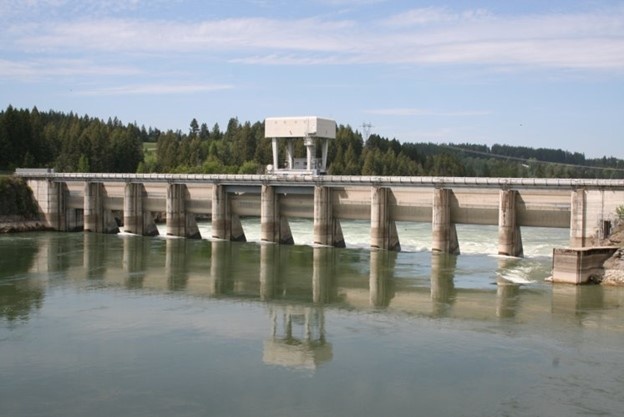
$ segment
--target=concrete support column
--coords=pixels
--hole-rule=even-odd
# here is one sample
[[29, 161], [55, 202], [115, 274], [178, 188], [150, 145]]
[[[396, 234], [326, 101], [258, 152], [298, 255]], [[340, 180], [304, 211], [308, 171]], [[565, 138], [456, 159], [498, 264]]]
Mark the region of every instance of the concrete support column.
[[148, 236], [155, 236], [159, 234], [158, 230], [154, 222], [152, 214], [148, 211], [144, 210], [144, 201], [146, 194], [144, 185], [139, 183], [126, 183], [124, 191], [124, 225], [123, 227], [125, 232]]
[[328, 154], [329, 140], [327, 139], [323, 139], [322, 146], [322, 156], [321, 169], [324, 173], [327, 169], [327, 160]]
[[107, 233], [118, 233], [119, 230], [111, 211], [105, 209], [104, 204], [106, 198], [106, 194], [104, 184], [92, 182], [86, 182], [84, 190], [84, 231], [90, 232]]
[[498, 254], [508, 256], [523, 257], [523, 247], [520, 229], [516, 220], [516, 201], [518, 193], [516, 190], [501, 190], [499, 196], [499, 208], [498, 245]]
[[344, 239], [339, 221], [334, 218], [332, 204], [331, 189], [327, 187], [315, 186], [314, 191], [314, 212], [313, 216], [314, 228], [313, 232], [314, 244], [339, 247], [345, 247]]
[[202, 239], [196, 223], [194, 215], [186, 212], [186, 202], [188, 198], [188, 191], [185, 184], [178, 184], [172, 183], [167, 185], [166, 210], [166, 234], [169, 236], [176, 236], [197, 239]]
[[315, 139], [307, 136], [304, 140], [304, 144], [306, 148], [306, 169], [309, 171], [315, 169], [314, 162], [316, 158], [316, 148]]
[[246, 238], [239, 217], [231, 213], [228, 195], [224, 186], [214, 183], [212, 191], [212, 239], [218, 239], [245, 242]]
[[586, 225], [586, 189], [576, 189], [572, 191], [571, 198], [570, 233], [570, 247], [583, 247], [587, 246]]
[[273, 170], [275, 170], [279, 169], [279, 163], [278, 152], [279, 150], [277, 138], [272, 138], [272, 154], [273, 166]]
[[260, 237], [261, 241], [278, 243], [283, 244], [293, 244], [294, 242], [290, 228], [287, 219], [279, 214], [279, 198], [273, 186], [262, 185], [261, 192], [261, 226]]
[[400, 243], [395, 223], [390, 216], [390, 198], [393, 197], [390, 189], [381, 187], [373, 187], [371, 191], [371, 247], [374, 248], [387, 250], [400, 251]]
[[287, 162], [287, 168], [290, 169], [294, 169], [294, 142], [290, 140], [286, 141]]
[[432, 252], [440, 252], [452, 254], [458, 254], [460, 253], [455, 224], [451, 222], [450, 204], [452, 196], [452, 190], [448, 189], [439, 189], [437, 188], [433, 190], [434, 194], [432, 212], [432, 227], [433, 231], [432, 248]]

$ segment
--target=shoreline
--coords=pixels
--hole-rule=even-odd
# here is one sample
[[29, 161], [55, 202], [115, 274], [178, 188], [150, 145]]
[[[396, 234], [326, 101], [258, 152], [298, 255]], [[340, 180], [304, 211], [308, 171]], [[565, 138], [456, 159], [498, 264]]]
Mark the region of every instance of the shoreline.
[[15, 215], [7, 216], [0, 216], [0, 234], [17, 233], [36, 231], [49, 231], [53, 230], [47, 226], [44, 220], [36, 219], [30, 219], [20, 216]]

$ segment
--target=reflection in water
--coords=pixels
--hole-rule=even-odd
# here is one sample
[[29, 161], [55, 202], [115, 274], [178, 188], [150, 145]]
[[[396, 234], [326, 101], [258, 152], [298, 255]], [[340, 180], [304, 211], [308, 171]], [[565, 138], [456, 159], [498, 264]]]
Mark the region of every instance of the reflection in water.
[[447, 315], [456, 298], [456, 292], [454, 284], [454, 278], [457, 262], [457, 255], [435, 252], [431, 253], [431, 298], [433, 302], [433, 315], [439, 317]]
[[186, 288], [188, 277], [188, 267], [187, 263], [188, 253], [188, 244], [190, 241], [186, 239], [176, 238], [167, 238], [166, 243], [165, 270], [169, 290], [174, 291], [184, 290]]
[[4, 282], [0, 279], [0, 319], [4, 318], [11, 322], [18, 320], [28, 320], [33, 310], [37, 310], [42, 307], [45, 293], [44, 289], [31, 282], [22, 280], [18, 281], [12, 281]]
[[333, 248], [323, 247], [314, 247], [313, 252], [312, 277], [313, 294], [312, 299], [315, 304], [327, 304], [336, 299], [335, 292], [336, 287], [334, 278], [336, 273], [335, 268], [335, 260], [336, 252]]
[[[177, 292], [202, 296], [253, 299], [270, 303], [325, 306], [352, 309], [382, 308], [435, 317], [471, 317], [479, 319], [508, 318], [541, 314], [545, 309], [556, 314], [560, 312], [591, 315], [603, 308], [618, 305], [618, 297], [600, 287], [570, 287], [546, 284], [534, 275], [536, 261], [526, 259], [481, 257], [467, 286], [466, 277], [475, 259], [439, 253], [423, 253], [399, 254], [389, 251], [346, 250], [333, 248], [266, 244], [257, 245], [220, 241], [195, 241], [183, 239], [154, 239], [137, 236], [112, 236], [95, 233], [73, 234], [56, 234], [48, 233], [25, 239], [3, 240], [3, 247], [11, 256], [2, 258], [2, 276], [14, 277], [28, 270], [30, 274], [55, 274], [57, 280], [96, 280], [107, 285], [119, 285], [126, 288]], [[32, 305], [41, 305], [44, 295], [43, 286], [24, 279], [18, 283], [3, 283], [3, 315], [8, 317], [25, 316], [24, 297], [30, 291]]]
[[277, 284], [279, 281], [279, 250], [281, 246], [274, 244], [260, 244], [260, 298], [264, 301], [268, 301], [275, 298], [277, 289]]
[[105, 269], [105, 259], [110, 241], [105, 234], [85, 232], [83, 235], [83, 246], [84, 250], [83, 255], [83, 265], [88, 279], [101, 279], [104, 277]]
[[123, 268], [127, 275], [126, 284], [126, 288], [131, 289], [141, 289], [143, 286], [143, 282], [148, 264], [146, 263], [149, 256], [149, 240], [136, 236], [125, 236], [123, 240], [123, 258], [122, 262]]
[[394, 296], [394, 279], [393, 275], [394, 267], [397, 255], [396, 251], [386, 251], [372, 250], [370, 253], [370, 273], [369, 282], [370, 302], [371, 306], [378, 307], [387, 307]]
[[17, 238], [9, 240], [3, 240], [0, 245], [0, 319], [4, 318], [11, 322], [18, 320], [28, 320], [32, 311], [40, 309], [43, 303], [44, 291], [38, 282], [15, 278], [27, 273], [35, 263], [35, 257], [39, 250], [38, 242], [30, 239]]
[[324, 317], [323, 309], [319, 307], [301, 306], [270, 306], [272, 337], [264, 341], [263, 350], [263, 363], [313, 370], [323, 363], [331, 361], [333, 355], [331, 343], [327, 342], [325, 338]]

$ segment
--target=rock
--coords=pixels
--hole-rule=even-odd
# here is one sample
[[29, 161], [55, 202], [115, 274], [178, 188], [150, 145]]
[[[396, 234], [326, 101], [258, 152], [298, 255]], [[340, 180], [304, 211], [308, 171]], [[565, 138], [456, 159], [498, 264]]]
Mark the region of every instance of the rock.
[[26, 219], [20, 216], [0, 216], [0, 233], [15, 233], [20, 232], [39, 231], [43, 231], [50, 230], [42, 220], [37, 220]]

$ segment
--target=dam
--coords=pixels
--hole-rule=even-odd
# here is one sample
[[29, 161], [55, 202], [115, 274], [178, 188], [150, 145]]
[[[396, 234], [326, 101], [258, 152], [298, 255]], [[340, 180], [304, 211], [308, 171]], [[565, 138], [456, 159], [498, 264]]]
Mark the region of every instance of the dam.
[[570, 228], [570, 247], [587, 247], [592, 239], [606, 238], [617, 218], [616, 209], [624, 203], [624, 180], [506, 178], [428, 177], [340, 176], [290, 173], [255, 175], [56, 173], [45, 170], [19, 169], [15, 173], [26, 180], [49, 227], [59, 231], [80, 230], [103, 233], [117, 233], [121, 222], [123, 231], [143, 235], [158, 235], [154, 222], [154, 213], [164, 213], [167, 235], [189, 238], [201, 238], [195, 219], [199, 216], [211, 218], [211, 236], [204, 237], [221, 240], [245, 241], [245, 234], [240, 217], [260, 217], [261, 241], [285, 244], [294, 243], [288, 221], [289, 217], [313, 219], [314, 245], [342, 247], [349, 238], [343, 234], [340, 222], [344, 220], [370, 220], [370, 248], [400, 251], [400, 241], [395, 222], [399, 221], [432, 223], [431, 251], [459, 255], [460, 247], [455, 224], [498, 225], [498, 255], [523, 256], [521, 230], [522, 226]]

